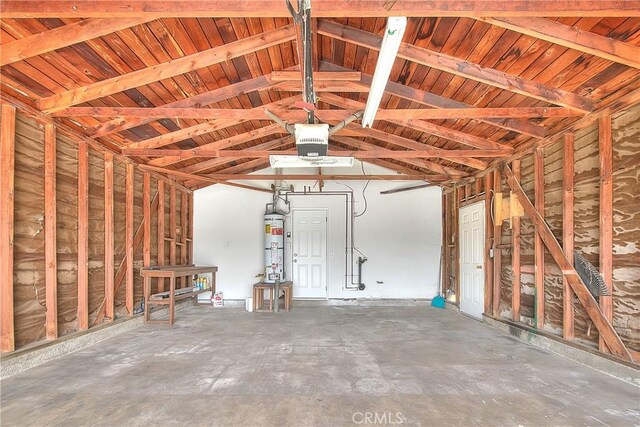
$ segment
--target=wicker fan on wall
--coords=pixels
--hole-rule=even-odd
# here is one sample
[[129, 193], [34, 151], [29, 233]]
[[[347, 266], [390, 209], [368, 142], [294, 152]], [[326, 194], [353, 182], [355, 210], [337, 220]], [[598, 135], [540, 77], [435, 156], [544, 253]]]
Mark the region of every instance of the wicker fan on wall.
[[574, 268], [596, 300], [601, 296], [608, 296], [610, 294], [602, 277], [597, 269], [585, 258], [578, 252], [574, 250]]

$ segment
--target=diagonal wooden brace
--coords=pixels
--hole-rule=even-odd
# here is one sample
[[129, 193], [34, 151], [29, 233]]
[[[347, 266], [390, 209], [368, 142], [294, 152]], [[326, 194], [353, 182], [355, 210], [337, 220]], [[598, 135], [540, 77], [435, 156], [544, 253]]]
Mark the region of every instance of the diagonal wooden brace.
[[596, 327], [612, 353], [628, 361], [633, 361], [631, 355], [609, 320], [605, 317], [599, 306], [563, 251], [560, 245], [547, 224], [527, 196], [507, 164], [503, 164], [501, 169], [507, 180], [509, 186], [518, 198], [526, 213], [531, 219], [535, 227], [536, 232], [541, 238], [560, 269], [565, 278]]

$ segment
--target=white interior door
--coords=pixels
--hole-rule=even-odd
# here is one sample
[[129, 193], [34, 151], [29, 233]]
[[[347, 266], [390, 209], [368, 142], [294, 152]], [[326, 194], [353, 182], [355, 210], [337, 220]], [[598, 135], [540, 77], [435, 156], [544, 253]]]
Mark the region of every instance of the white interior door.
[[460, 250], [460, 310], [465, 313], [474, 317], [481, 318], [484, 310], [484, 244], [485, 234], [484, 213], [485, 209], [483, 201], [468, 206], [462, 207], [459, 214]]
[[326, 298], [327, 293], [326, 278], [326, 269], [327, 261], [326, 250], [327, 214], [326, 210], [293, 210], [293, 237], [292, 258], [293, 272], [293, 297], [302, 298]]

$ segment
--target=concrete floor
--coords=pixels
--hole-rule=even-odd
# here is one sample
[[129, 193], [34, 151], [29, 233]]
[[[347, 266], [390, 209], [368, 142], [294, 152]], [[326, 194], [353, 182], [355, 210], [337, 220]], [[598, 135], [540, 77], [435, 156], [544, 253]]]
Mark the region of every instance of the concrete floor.
[[640, 389], [555, 355], [523, 344], [511, 337], [454, 312], [424, 307], [322, 307], [298, 307], [287, 313], [247, 313], [238, 308], [191, 307], [178, 313], [174, 328], [158, 326], [141, 327], [2, 381], [1, 418], [2, 426], [25, 425], [103, 425], [108, 426], [173, 424], [253, 426], [258, 425], [369, 425], [373, 424], [440, 425], [564, 425], [619, 426], [640, 424]]

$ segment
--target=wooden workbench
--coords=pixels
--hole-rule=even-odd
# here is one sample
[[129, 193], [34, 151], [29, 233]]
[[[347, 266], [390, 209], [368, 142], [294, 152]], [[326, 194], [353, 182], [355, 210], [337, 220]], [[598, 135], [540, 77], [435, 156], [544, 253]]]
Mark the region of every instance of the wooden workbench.
[[[144, 323], [166, 324], [170, 325], [174, 324], [175, 302], [184, 299], [197, 297], [198, 294], [210, 291], [214, 294], [216, 285], [216, 273], [219, 267], [211, 266], [177, 265], [172, 266], [158, 266], [143, 268], [140, 273], [144, 280]], [[190, 292], [182, 293], [176, 296], [176, 278], [187, 277], [187, 283], [192, 283], [192, 276], [211, 272], [212, 276], [211, 288], [200, 290], [195, 288]], [[153, 278], [160, 279], [169, 279], [170, 284], [167, 298], [159, 299], [152, 299], [151, 288]], [[169, 316], [168, 320], [151, 320], [149, 319], [151, 305], [169, 305]]]

